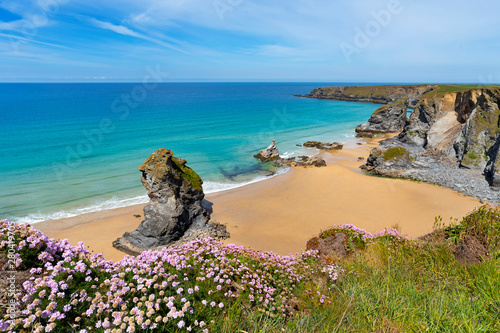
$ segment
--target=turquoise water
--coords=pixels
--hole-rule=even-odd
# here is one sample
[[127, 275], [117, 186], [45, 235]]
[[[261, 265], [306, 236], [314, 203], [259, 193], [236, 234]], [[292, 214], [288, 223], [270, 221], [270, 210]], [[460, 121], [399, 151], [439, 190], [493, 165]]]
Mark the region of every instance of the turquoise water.
[[313, 155], [316, 151], [295, 146], [307, 140], [346, 141], [354, 137], [354, 127], [366, 121], [377, 106], [372, 104], [299, 98], [292, 94], [306, 94], [313, 88], [340, 83], [164, 83], [147, 89], [141, 84], [128, 83], [98, 84], [0, 84], [0, 110], [2, 135], [0, 139], [0, 218], [7, 218], [20, 222], [37, 222], [53, 218], [72, 216], [87, 212], [129, 205], [147, 201], [137, 168], [156, 149], [163, 147], [173, 150], [176, 156], [187, 160], [189, 165], [204, 179], [204, 190], [208, 193], [236, 187], [249, 182], [258, 181], [282, 171], [259, 163], [251, 156], [275, 139], [282, 156]]

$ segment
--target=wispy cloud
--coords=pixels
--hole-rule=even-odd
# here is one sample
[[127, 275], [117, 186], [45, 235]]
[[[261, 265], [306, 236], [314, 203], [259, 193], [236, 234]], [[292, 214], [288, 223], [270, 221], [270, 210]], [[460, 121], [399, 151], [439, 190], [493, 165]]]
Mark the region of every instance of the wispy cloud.
[[99, 28], [109, 30], [122, 35], [129, 36], [141, 39], [170, 49], [184, 54], [188, 54], [186, 51], [171, 43], [155, 38], [149, 36], [132, 30], [122, 25], [117, 25], [107, 22], [101, 21], [93, 18], [89, 18], [90, 23]]
[[0, 37], [5, 37], [11, 39], [17, 40], [28, 43], [32, 43], [49, 46], [59, 48], [71, 50], [72, 48], [65, 46], [52, 43], [45, 42], [38, 40], [33, 39], [15, 35], [9, 34], [0, 33]]
[[[7, 49], [10, 41], [22, 42], [26, 49], [20, 49], [17, 58], [8, 50], [0, 54], [2, 69], [9, 77], [33, 71], [33, 67], [21, 65], [23, 60], [34, 61], [30, 55], [39, 54], [47, 64], [52, 59], [66, 59], [64, 72], [80, 74], [78, 66], [71, 67], [71, 61], [77, 59], [88, 64], [96, 64], [96, 71], [81, 77], [116, 77], [138, 73], [153, 61], [168, 67], [177, 77], [236, 78], [286, 78], [293, 74], [324, 79], [331, 75], [331, 80], [405, 81], [442, 78], [473, 80], [480, 75], [499, 77], [500, 65], [495, 59], [500, 50], [500, 31], [497, 27], [497, 14], [500, 10], [500, 2], [472, 2], [468, 0], [418, 1], [398, 0], [403, 10], [390, 21], [350, 63], [346, 62], [339, 45], [342, 41], [349, 43], [374, 20], [374, 14], [387, 9], [390, 0], [327, 1], [323, 0], [244, 0], [240, 1], [220, 0], [230, 7], [220, 19], [212, 0], [69, 0], [0, 0], [0, 8], [13, 14], [3, 21], [0, 11], [0, 40]], [[47, 19], [38, 26], [35, 34], [22, 33], [32, 23], [33, 15], [45, 14]], [[36, 70], [52, 75], [59, 64]], [[51, 1], [59, 4], [58, 10], [48, 11], [43, 8]]]

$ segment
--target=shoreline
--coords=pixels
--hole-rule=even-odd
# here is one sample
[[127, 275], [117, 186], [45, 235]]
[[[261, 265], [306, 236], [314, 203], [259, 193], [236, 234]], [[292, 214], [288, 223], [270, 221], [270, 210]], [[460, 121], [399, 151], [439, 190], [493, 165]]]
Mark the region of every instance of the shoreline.
[[[435, 216], [441, 215], [445, 224], [451, 217], [460, 219], [471, 210], [481, 204], [478, 200], [439, 186], [405, 180], [375, 177], [364, 174], [358, 167], [364, 162], [357, 157], [366, 158], [382, 138], [356, 140], [346, 144], [343, 150], [319, 153], [327, 162], [327, 167], [315, 168], [293, 168], [289, 171], [270, 178], [243, 186], [205, 195], [205, 201], [213, 211], [211, 219], [226, 225], [231, 237], [224, 242], [282, 254], [294, 253], [304, 249], [308, 239], [316, 235], [322, 230], [332, 225], [349, 224], [374, 232], [398, 225], [402, 232], [412, 237], [418, 237], [432, 231]], [[125, 254], [113, 248], [111, 243], [125, 232], [133, 231], [142, 221], [144, 204], [85, 214], [71, 218], [36, 223], [35, 227], [51, 238], [67, 238], [73, 245], [82, 240], [94, 252], [104, 254], [105, 258], [115, 261], [122, 259]], [[134, 217], [138, 213], [140, 218]]]

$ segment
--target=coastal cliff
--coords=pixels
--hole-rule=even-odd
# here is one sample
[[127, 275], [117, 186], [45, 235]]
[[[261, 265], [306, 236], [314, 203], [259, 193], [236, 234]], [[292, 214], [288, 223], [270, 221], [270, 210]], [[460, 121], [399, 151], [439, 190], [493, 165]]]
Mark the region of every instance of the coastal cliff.
[[407, 100], [408, 107], [412, 108], [416, 103], [421, 95], [422, 95], [437, 89], [439, 85], [380, 85], [376, 86], [349, 86], [327, 87], [313, 89], [310, 94], [300, 95], [295, 95], [301, 97], [329, 99], [348, 101], [371, 102], [369, 103], [386, 104]]
[[[500, 161], [498, 157], [500, 142], [500, 86], [460, 91], [438, 90], [422, 95], [401, 132], [396, 137], [381, 142], [379, 149], [373, 151], [367, 161], [365, 169], [374, 173], [433, 182], [485, 200], [496, 201], [500, 199], [498, 191], [500, 183]], [[391, 155], [390, 150], [398, 149], [403, 153]]]
[[[498, 156], [500, 148], [500, 85], [403, 85], [397, 86], [344, 87], [329, 87], [314, 89], [306, 97], [381, 103], [388, 104], [376, 110], [368, 122], [359, 126], [355, 131], [362, 134], [366, 131], [373, 133], [399, 133], [395, 137], [382, 141], [379, 147], [373, 150], [362, 168], [373, 174], [426, 181], [444, 186], [478, 198], [493, 201], [500, 201], [500, 160]], [[398, 103], [414, 110], [408, 119], [403, 122], [401, 114], [394, 106]], [[399, 130], [393, 130], [400, 126]]]

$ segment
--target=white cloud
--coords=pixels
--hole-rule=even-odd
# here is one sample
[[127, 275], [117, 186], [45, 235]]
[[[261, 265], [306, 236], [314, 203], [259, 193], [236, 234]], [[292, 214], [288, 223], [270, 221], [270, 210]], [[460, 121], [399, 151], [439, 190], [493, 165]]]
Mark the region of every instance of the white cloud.
[[155, 38], [149, 36], [132, 30], [127, 27], [120, 25], [116, 25], [108, 22], [104, 22], [93, 18], [89, 18], [90, 23], [99, 28], [109, 30], [122, 35], [129, 36], [137, 38], [154, 43], [159, 45], [176, 51], [182, 53], [187, 54], [187, 52], [177, 46], [162, 40]]
[[124, 26], [119, 25], [115, 25], [111, 23], [97, 20], [98, 19], [91, 18], [90, 21], [93, 25], [99, 28], [113, 31], [114, 32], [119, 34], [124, 35], [130, 36], [138, 38], [145, 39], [143, 35], [140, 34], [135, 32]]
[[0, 33], [0, 36], [8, 38], [12, 41], [12, 40], [16, 40], [27, 43], [32, 43], [44, 45], [49, 46], [66, 49], [71, 49], [71, 48], [61, 45], [45, 42], [29, 38], [27, 38], [15, 35]]

